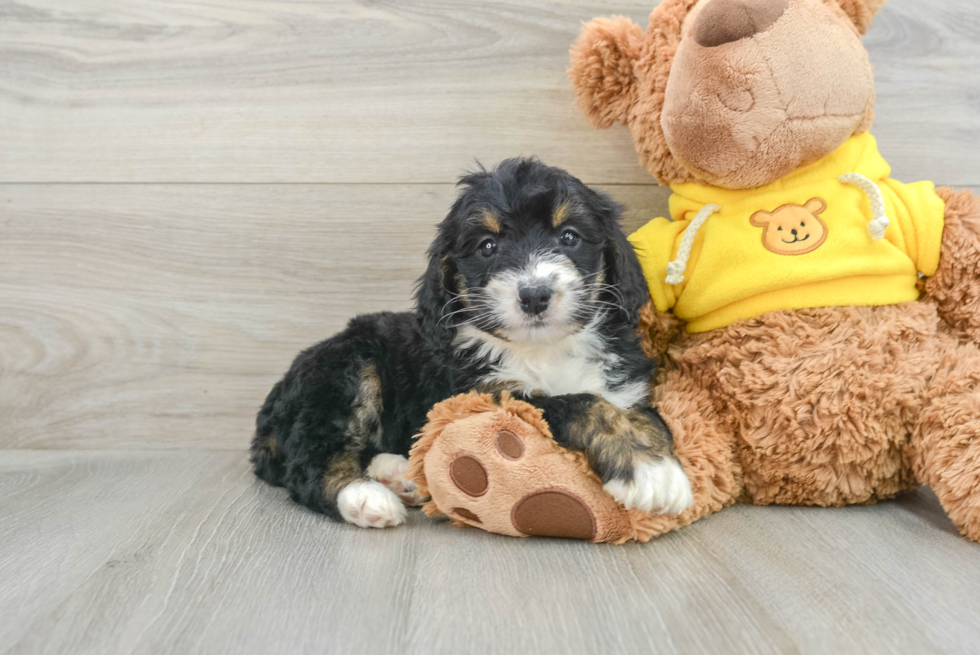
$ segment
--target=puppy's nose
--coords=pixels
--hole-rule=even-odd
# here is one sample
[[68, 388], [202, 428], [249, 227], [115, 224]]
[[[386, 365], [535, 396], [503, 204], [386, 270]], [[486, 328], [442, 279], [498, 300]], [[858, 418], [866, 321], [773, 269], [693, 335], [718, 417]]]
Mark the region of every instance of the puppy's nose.
[[795, 229], [792, 229], [791, 232], [795, 237], [798, 233], [799, 232]]
[[703, 8], [697, 18], [694, 27], [694, 39], [703, 47], [715, 47], [750, 37], [765, 31], [775, 23], [787, 9], [789, 0], [711, 0]]
[[523, 312], [529, 315], [534, 316], [544, 312], [548, 307], [552, 295], [552, 291], [549, 287], [541, 286], [536, 287], [527, 287], [519, 289], [519, 295], [520, 305]]

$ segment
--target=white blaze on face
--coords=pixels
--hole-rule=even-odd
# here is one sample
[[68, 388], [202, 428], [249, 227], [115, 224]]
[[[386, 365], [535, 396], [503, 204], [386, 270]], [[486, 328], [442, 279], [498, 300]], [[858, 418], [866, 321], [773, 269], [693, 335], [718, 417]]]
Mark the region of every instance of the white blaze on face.
[[[603, 319], [603, 310], [588, 307], [592, 285], [588, 284], [568, 258], [560, 254], [545, 253], [532, 256], [524, 267], [499, 273], [484, 289], [487, 311], [495, 313], [505, 327], [490, 334], [474, 325], [461, 325], [453, 345], [460, 350], [475, 349], [475, 356], [493, 363], [491, 369], [482, 381], [490, 386], [503, 383], [513, 392], [530, 394], [539, 392], [551, 396], [576, 393], [596, 393], [624, 410], [644, 400], [649, 392], [647, 379], [631, 381], [616, 372], [622, 358], [612, 350], [599, 329]], [[519, 294], [521, 288], [547, 286], [553, 291], [548, 308], [535, 317], [522, 312]], [[577, 321], [587, 318], [584, 325]]]
[[[573, 326], [576, 315], [581, 313], [581, 304], [587, 300], [587, 294], [582, 277], [570, 259], [563, 255], [552, 253], [539, 253], [531, 256], [527, 264], [522, 268], [503, 272], [493, 277], [484, 290], [485, 297], [504, 326], [501, 332], [506, 338], [518, 341], [543, 341], [566, 336]], [[536, 316], [530, 316], [521, 309], [520, 289], [546, 287], [552, 291], [547, 309]]]

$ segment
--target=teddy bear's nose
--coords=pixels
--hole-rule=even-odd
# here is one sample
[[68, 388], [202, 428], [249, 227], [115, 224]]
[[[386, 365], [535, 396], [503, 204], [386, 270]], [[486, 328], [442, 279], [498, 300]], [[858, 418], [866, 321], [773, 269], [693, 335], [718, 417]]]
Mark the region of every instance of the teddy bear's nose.
[[694, 37], [698, 44], [705, 47], [715, 47], [753, 36], [768, 29], [781, 17], [788, 7], [789, 0], [711, 0], [703, 8], [697, 18], [693, 29]]

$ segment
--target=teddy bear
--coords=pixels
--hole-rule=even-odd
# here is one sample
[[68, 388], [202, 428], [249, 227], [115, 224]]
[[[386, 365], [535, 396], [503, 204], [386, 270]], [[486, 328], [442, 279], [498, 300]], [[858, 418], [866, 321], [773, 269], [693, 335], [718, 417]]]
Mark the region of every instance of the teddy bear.
[[598, 129], [622, 123], [630, 128], [641, 162], [660, 183], [671, 186], [670, 219], [656, 219], [631, 236], [652, 293], [641, 324], [645, 350], [662, 365], [652, 396], [674, 433], [675, 447], [694, 488], [695, 505], [680, 516], [658, 518], [655, 533], [677, 528], [734, 503], [834, 506], [876, 503], [923, 484], [931, 486], [956, 527], [970, 540], [980, 539], [980, 200], [970, 192], [895, 181], [870, 132], [875, 98], [872, 68], [861, 38], [886, 0], [665, 0], [653, 10], [646, 31], [626, 18], [598, 18], [586, 24], [571, 53], [570, 75], [580, 108]]
[[660, 364], [651, 398], [673, 433], [675, 449], [691, 482], [695, 503], [680, 515], [652, 516], [611, 503], [581, 455], [555, 445], [540, 413], [518, 399], [472, 393], [436, 405], [410, 457], [410, 474], [428, 500], [426, 514], [447, 514], [455, 523], [515, 536], [546, 535], [614, 542], [645, 541], [737, 503], [833, 506], [872, 504], [927, 483], [964, 536], [980, 541], [980, 202], [969, 192], [895, 181], [869, 130], [874, 114], [874, 75], [861, 38], [886, 0], [665, 0], [652, 11], [646, 31], [626, 18], [599, 18], [585, 24], [571, 52], [570, 78], [581, 109], [596, 127], [629, 126], [642, 166], [672, 190], [669, 219], [656, 219], [631, 236], [651, 292], [640, 326], [645, 351]]

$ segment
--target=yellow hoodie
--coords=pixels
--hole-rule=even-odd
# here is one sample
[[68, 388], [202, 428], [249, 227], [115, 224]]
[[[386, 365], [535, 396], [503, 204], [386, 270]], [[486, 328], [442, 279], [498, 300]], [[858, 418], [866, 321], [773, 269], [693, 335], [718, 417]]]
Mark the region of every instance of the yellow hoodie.
[[931, 182], [905, 184], [889, 179], [890, 168], [878, 152], [876, 141], [869, 133], [853, 137], [830, 155], [768, 186], [746, 190], [732, 190], [692, 183], [671, 185], [670, 211], [673, 221], [658, 217], [631, 236], [658, 311], [672, 311], [687, 324], [688, 332], [704, 332], [775, 310], [854, 305], [870, 306], [894, 304], [916, 300], [918, 273], [933, 275], [938, 268], [945, 209]]

